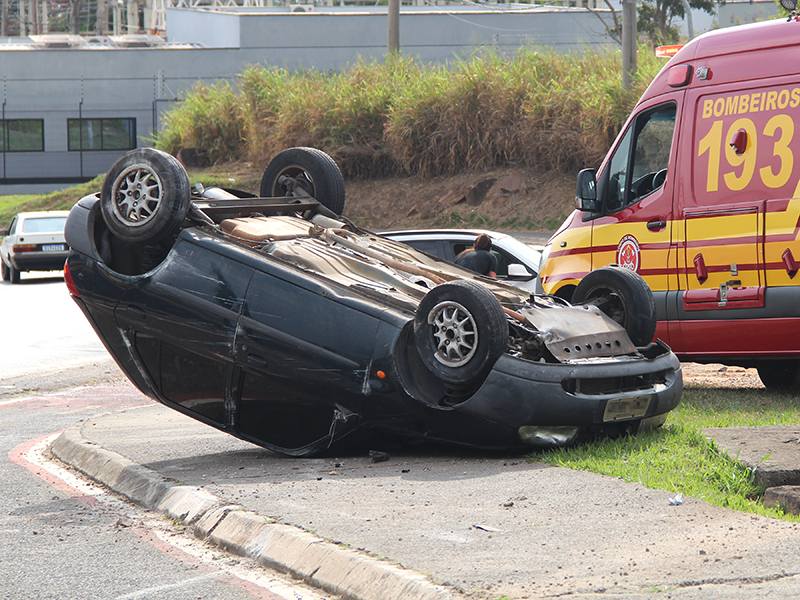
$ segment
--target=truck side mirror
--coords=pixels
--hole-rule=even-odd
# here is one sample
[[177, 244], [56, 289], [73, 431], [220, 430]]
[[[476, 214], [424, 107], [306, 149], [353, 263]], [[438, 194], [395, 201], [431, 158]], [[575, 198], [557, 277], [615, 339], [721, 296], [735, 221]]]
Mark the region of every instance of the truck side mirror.
[[599, 204], [597, 196], [596, 170], [588, 168], [580, 171], [577, 177], [576, 200], [576, 209], [587, 212], [599, 212]]

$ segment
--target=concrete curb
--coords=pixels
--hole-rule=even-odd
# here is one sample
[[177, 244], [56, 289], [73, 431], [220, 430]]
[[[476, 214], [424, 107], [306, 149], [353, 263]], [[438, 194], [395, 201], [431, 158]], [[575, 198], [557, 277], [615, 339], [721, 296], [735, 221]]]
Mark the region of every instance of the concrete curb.
[[254, 559], [267, 566], [293, 575], [325, 591], [353, 600], [453, 600], [463, 597], [453, 590], [434, 584], [421, 574], [366, 555], [318, 537], [299, 528], [279, 523], [236, 505], [227, 504], [215, 496], [197, 487], [182, 485], [84, 438], [79, 425], [66, 430], [50, 445], [51, 452], [60, 460], [114, 491], [147, 508], [164, 513], [191, 527], [196, 536], [236, 554]]

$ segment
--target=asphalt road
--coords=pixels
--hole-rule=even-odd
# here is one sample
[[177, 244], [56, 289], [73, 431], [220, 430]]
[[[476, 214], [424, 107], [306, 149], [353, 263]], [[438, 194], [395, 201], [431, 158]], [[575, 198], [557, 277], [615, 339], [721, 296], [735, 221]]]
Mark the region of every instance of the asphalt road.
[[31, 274], [23, 272], [20, 284], [0, 283], [0, 327], [2, 343], [0, 354], [0, 388], [5, 380], [25, 374], [50, 372], [106, 359], [108, 355], [86, 319], [77, 306], [70, 298], [62, 277], [58, 272]]
[[0, 398], [0, 589], [0, 599], [43, 598], [73, 599], [138, 598], [202, 599], [289, 598], [293, 600], [318, 598], [319, 594], [258, 567], [210, 549], [159, 516], [141, 510], [86, 483], [39, 455], [50, 434], [93, 415], [143, 403], [142, 396], [119, 383], [103, 383], [90, 394], [54, 392], [32, 397]]
[[[46, 437], [82, 419], [142, 403], [141, 396], [109, 383], [121, 377], [89, 324], [68, 294], [60, 274], [24, 274], [20, 285], [0, 284], [0, 326], [2, 345], [0, 352], [0, 599], [44, 598], [97, 599], [168, 598], [172, 599], [317, 598], [317, 593], [253, 565], [206, 547], [186, 533], [178, 531], [169, 522], [86, 484], [62, 469], [50, 474], [51, 463], [35, 453]], [[105, 385], [106, 394], [67, 395], [53, 390], [88, 383]], [[34, 396], [20, 396], [26, 390]]]

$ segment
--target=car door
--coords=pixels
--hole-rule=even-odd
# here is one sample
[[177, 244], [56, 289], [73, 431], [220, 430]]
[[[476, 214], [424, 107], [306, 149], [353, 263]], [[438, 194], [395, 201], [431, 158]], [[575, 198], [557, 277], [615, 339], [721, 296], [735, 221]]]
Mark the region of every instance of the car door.
[[366, 391], [377, 332], [381, 321], [374, 315], [355, 307], [364, 302], [341, 286], [332, 286], [321, 280], [276, 263], [270, 263], [254, 273], [236, 335], [236, 360], [241, 369], [236, 422], [237, 432], [245, 438], [301, 453], [298, 449], [312, 445], [327, 436], [332, 429], [348, 420], [348, 411], [342, 406], [358, 401]]
[[658, 97], [658, 101], [644, 104], [630, 120], [598, 179], [598, 193], [603, 202], [602, 214], [592, 222], [592, 269], [616, 264], [639, 274], [644, 278], [654, 295], [658, 324], [656, 336], [669, 340], [670, 330], [667, 320], [667, 291], [677, 289], [677, 252], [673, 243], [674, 231], [673, 202], [675, 185], [679, 126], [683, 91]]
[[201, 419], [223, 428], [228, 427], [231, 419], [232, 407], [229, 390], [233, 373], [233, 345], [236, 327], [252, 272], [251, 268], [218, 252], [195, 243], [195, 234], [185, 230], [164, 261], [149, 274], [125, 279], [126, 293], [115, 310], [116, 321], [124, 329], [139, 361], [163, 399]]

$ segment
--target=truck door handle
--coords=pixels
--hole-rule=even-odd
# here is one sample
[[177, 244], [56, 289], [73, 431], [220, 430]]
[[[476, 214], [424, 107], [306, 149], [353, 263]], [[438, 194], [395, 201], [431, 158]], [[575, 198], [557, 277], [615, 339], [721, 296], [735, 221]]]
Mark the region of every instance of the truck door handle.
[[647, 222], [647, 228], [651, 231], [659, 231], [665, 228], [667, 224], [665, 220], [655, 220]]
[[708, 271], [702, 254], [697, 254], [693, 259], [695, 270], [696, 276], [699, 282], [704, 283], [708, 278]]

